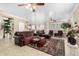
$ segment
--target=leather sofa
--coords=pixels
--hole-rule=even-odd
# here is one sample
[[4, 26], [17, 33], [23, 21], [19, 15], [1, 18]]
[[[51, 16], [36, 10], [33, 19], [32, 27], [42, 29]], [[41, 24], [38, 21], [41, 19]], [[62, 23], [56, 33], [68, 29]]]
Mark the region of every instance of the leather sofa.
[[[13, 35], [15, 35], [15, 44], [19, 46], [22, 46], [30, 44], [37, 44], [37, 47], [43, 47], [45, 45], [46, 41], [46, 39], [44, 38], [42, 39], [39, 35], [40, 40], [36, 43], [34, 40], [35, 36], [34, 37], [34, 32], [32, 31], [26, 31], [22, 32], [17, 32]], [[37, 37], [37, 36], [36, 35], [36, 37]]]
[[63, 31], [62, 30], [58, 30], [58, 32], [53, 34], [55, 35], [53, 36], [58, 37], [63, 37]]
[[61, 37], [63, 36], [63, 31], [61, 30], [58, 31], [58, 36]]
[[21, 46], [23, 46], [31, 43], [32, 39], [34, 38], [33, 33], [33, 31], [26, 31], [22, 32], [17, 32], [13, 35], [15, 35], [15, 44]]
[[49, 30], [49, 35], [52, 36], [53, 36], [53, 30]]

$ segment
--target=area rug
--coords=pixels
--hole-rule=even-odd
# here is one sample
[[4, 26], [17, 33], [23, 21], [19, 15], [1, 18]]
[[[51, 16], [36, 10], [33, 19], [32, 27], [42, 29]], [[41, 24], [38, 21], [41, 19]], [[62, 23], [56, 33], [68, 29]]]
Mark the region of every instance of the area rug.
[[46, 53], [54, 56], [65, 56], [65, 49], [64, 40], [60, 39], [62, 40], [56, 39], [49, 39], [51, 40], [47, 39], [47, 43], [45, 44], [46, 45], [40, 48], [34, 45], [35, 46], [31, 45], [27, 45], [29, 46], [36, 49]]

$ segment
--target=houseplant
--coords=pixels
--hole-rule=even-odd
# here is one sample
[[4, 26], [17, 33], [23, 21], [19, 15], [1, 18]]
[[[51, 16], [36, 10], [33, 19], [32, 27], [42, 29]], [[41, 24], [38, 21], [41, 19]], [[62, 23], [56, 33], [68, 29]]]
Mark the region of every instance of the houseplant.
[[71, 28], [71, 24], [67, 23], [62, 23], [61, 26], [62, 29], [64, 29], [65, 33], [67, 29], [70, 28]]
[[77, 31], [72, 28], [75, 28], [70, 25], [72, 24], [66, 23], [62, 23], [61, 25], [61, 29], [62, 28], [66, 31], [68, 29], [67, 33], [68, 43], [72, 44], [70, 45], [75, 45], [76, 44], [76, 40], [75, 37], [77, 33]]
[[76, 38], [75, 38], [77, 33], [75, 29], [74, 31], [73, 29], [67, 32], [69, 33], [67, 33], [68, 43], [69, 43], [73, 45], [77, 44], [76, 43]]
[[3, 30], [4, 28], [4, 33], [3, 38], [5, 38], [5, 34], [10, 34], [11, 32], [11, 23], [10, 25], [11, 21], [12, 18], [6, 18], [8, 19], [4, 19]]

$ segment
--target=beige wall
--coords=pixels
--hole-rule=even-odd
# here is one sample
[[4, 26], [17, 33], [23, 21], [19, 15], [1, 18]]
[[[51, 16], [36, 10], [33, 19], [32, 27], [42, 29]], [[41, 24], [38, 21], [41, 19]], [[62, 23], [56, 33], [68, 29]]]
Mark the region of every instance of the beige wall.
[[19, 29], [19, 19], [15, 18], [14, 19], [14, 32], [18, 31]]
[[74, 15], [73, 18], [74, 16], [74, 21], [76, 21], [79, 25], [79, 4], [75, 11], [73, 15]]
[[[75, 16], [73, 16], [74, 18], [74, 22], [75, 20], [78, 24], [79, 26], [79, 5], [78, 3], [77, 9], [75, 11], [73, 15]], [[77, 43], [79, 47], [79, 38], [78, 36]]]
[[3, 21], [3, 17], [0, 16], [0, 39], [4, 38], [3, 37], [3, 29], [1, 29], [1, 25]]

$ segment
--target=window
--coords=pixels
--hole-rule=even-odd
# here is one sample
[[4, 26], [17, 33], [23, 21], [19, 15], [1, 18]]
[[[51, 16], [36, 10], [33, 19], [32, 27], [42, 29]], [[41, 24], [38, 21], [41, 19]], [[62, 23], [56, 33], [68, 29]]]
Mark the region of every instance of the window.
[[32, 30], [35, 30], [35, 25], [32, 25]]
[[24, 31], [25, 26], [23, 22], [19, 22], [19, 31]]
[[[38, 25], [36, 26], [37, 30], [44, 30], [44, 25]], [[35, 30], [35, 25], [32, 25], [32, 30]]]
[[40, 25], [40, 30], [44, 30], [44, 25]]

